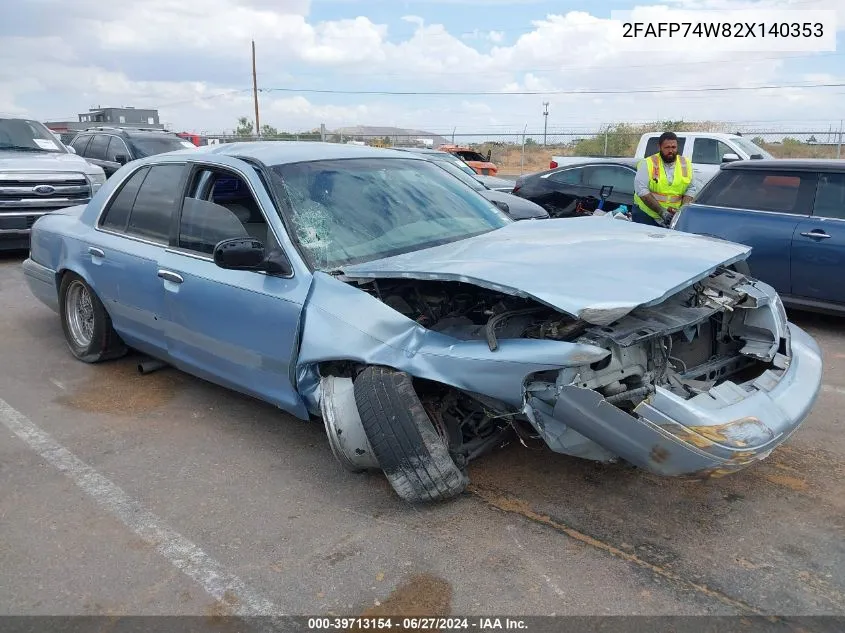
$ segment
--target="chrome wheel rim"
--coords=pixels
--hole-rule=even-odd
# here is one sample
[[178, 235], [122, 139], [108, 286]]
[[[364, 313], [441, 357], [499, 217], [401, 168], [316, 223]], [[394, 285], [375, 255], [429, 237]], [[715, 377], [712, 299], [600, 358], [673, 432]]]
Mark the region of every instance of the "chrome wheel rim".
[[91, 344], [94, 328], [94, 315], [92, 298], [86, 286], [78, 281], [73, 281], [68, 288], [65, 303], [67, 324], [69, 333], [75, 345], [81, 348], [86, 348]]

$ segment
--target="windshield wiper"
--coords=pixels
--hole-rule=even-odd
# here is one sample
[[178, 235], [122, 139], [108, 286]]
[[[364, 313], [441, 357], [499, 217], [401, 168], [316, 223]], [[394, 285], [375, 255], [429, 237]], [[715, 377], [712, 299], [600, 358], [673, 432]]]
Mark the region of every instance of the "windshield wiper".
[[0, 150], [28, 151], [33, 152], [48, 152], [52, 151], [43, 148], [27, 146], [17, 145], [0, 145]]

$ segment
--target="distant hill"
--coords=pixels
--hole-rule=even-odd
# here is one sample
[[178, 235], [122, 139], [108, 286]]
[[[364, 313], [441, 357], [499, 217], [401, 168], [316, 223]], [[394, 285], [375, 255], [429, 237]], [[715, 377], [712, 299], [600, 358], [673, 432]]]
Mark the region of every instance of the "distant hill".
[[359, 136], [364, 138], [381, 137], [387, 136], [392, 138], [396, 137], [400, 143], [404, 140], [416, 138], [421, 138], [432, 139], [435, 147], [449, 142], [445, 137], [429, 132], [420, 130], [382, 126], [355, 126], [335, 129], [331, 134], [353, 137]]

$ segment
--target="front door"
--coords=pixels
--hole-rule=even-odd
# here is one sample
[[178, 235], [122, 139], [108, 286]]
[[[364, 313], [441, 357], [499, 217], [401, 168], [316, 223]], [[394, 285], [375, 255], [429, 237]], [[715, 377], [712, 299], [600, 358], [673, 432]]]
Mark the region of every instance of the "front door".
[[845, 285], [842, 281], [842, 272], [845, 268], [845, 174], [822, 174], [819, 178], [813, 209], [813, 215], [800, 221], [793, 236], [791, 260], [792, 278], [792, 295], [816, 301], [845, 304]]
[[180, 217], [178, 242], [159, 260], [167, 310], [166, 337], [169, 357], [175, 365], [210, 381], [273, 403], [286, 410], [304, 417], [308, 414], [295, 388], [294, 371], [300, 320], [310, 281], [297, 277], [286, 278], [261, 272], [229, 270], [218, 267], [212, 259], [213, 247], [223, 239], [251, 236], [262, 241], [267, 250], [280, 248], [266, 220], [265, 211], [251, 191], [262, 185], [254, 175], [199, 165], [194, 171]]

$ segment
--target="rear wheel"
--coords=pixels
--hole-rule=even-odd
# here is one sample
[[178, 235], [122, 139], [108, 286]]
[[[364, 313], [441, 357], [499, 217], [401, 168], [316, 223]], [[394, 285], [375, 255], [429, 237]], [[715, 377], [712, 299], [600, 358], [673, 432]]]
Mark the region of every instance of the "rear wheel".
[[455, 463], [444, 440], [434, 427], [415, 390], [410, 375], [386, 367], [369, 366], [355, 379], [354, 390], [356, 405], [364, 428], [380, 467], [398, 495], [408, 502], [432, 502], [446, 499], [459, 495], [468, 486], [468, 476]]
[[79, 276], [74, 273], [66, 272], [62, 278], [59, 291], [60, 315], [65, 338], [71, 352], [77, 359], [90, 363], [117, 358], [124, 355], [128, 350], [113, 328], [111, 320], [102, 303], [88, 284]]

